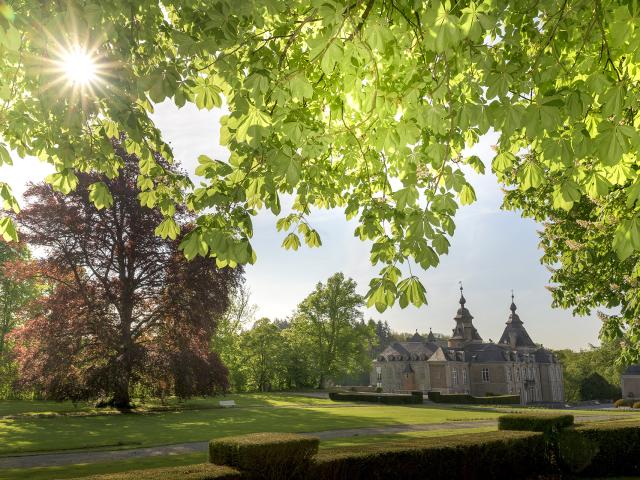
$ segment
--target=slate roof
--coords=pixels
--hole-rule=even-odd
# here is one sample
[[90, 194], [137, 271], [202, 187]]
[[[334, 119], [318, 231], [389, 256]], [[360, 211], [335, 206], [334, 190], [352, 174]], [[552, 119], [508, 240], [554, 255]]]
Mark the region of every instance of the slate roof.
[[640, 375], [640, 364], [636, 364], [628, 367], [627, 368], [623, 373], [623, 375]]
[[510, 307], [511, 313], [506, 323], [506, 326], [500, 339], [498, 342], [499, 344], [508, 345], [514, 348], [523, 348], [521, 347], [535, 348], [536, 344], [532, 340], [523, 325], [523, 323], [516, 312], [517, 307], [513, 301], [513, 295], [512, 297], [512, 302]]

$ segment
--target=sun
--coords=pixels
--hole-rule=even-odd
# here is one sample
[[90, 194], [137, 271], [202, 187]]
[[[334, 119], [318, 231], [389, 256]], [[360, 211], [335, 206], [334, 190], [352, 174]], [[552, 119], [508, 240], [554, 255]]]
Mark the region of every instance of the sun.
[[62, 54], [60, 66], [68, 82], [73, 85], [80, 86], [87, 86], [94, 82], [98, 79], [98, 66], [95, 58], [80, 47], [75, 47]]

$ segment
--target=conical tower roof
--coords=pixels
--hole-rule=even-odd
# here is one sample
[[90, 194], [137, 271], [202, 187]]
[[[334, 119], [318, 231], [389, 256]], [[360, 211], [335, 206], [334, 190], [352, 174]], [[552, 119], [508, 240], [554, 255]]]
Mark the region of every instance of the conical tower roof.
[[456, 325], [452, 332], [452, 336], [448, 343], [449, 347], [461, 347], [469, 343], [475, 343], [482, 342], [482, 339], [478, 333], [472, 322], [473, 318], [474, 318], [466, 307], [466, 300], [463, 294], [463, 287], [460, 285], [460, 298], [459, 302], [460, 306], [454, 318]]
[[511, 346], [513, 348], [536, 348], [536, 344], [532, 340], [525, 328], [519, 316], [516, 312], [517, 308], [514, 302], [514, 296], [512, 292], [512, 301], [510, 307], [511, 314], [506, 322], [506, 326], [498, 343]]

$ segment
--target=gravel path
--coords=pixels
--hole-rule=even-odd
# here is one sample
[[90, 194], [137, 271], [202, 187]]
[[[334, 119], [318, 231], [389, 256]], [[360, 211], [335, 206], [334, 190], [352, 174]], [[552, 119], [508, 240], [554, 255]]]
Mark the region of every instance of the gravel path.
[[[21, 455], [0, 457], [0, 469], [42, 467], [86, 463], [97, 463], [111, 461], [125, 460], [148, 457], [197, 453], [206, 452], [208, 442], [191, 442], [186, 443], [131, 449], [106, 451], [80, 451]], [[476, 428], [480, 427], [497, 426], [497, 420], [481, 420], [479, 421], [459, 421], [433, 424], [415, 424], [321, 431], [307, 433], [323, 440], [361, 436], [391, 434], [416, 431], [425, 431]], [[610, 415], [591, 415], [587, 416], [576, 416], [576, 422], [602, 421], [617, 418]]]

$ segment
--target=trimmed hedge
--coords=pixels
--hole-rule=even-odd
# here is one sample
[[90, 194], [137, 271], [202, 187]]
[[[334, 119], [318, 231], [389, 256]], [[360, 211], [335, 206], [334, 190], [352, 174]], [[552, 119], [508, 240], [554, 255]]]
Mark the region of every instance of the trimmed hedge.
[[85, 480], [173, 480], [177, 479], [184, 480], [236, 480], [245, 478], [238, 470], [224, 466], [209, 464], [198, 464], [185, 466], [136, 470], [109, 474], [95, 475], [82, 478]]
[[542, 434], [531, 432], [490, 432], [481, 434], [423, 438], [416, 438], [408, 442], [400, 442], [393, 445], [369, 445], [354, 447], [321, 450], [306, 477], [312, 480], [369, 480], [443, 478], [470, 480], [481, 479], [503, 479], [526, 478], [541, 474], [548, 473], [550, 464], [545, 440]]
[[505, 395], [485, 397], [477, 397], [467, 394], [441, 394], [440, 392], [432, 391], [428, 393], [428, 399], [436, 403], [461, 404], [499, 405], [506, 404], [520, 404], [520, 395]]
[[318, 452], [319, 438], [290, 433], [255, 433], [245, 435], [226, 437], [216, 439], [209, 441], [209, 461], [215, 464], [235, 467], [250, 474], [254, 478], [272, 479], [289, 478], [299, 478], [308, 470], [312, 457]]
[[533, 431], [549, 433], [557, 432], [573, 425], [574, 423], [574, 415], [560, 414], [555, 415], [551, 414], [537, 414], [533, 415], [527, 414], [513, 414], [500, 416], [498, 420], [498, 426], [499, 430]]
[[423, 404], [423, 392], [413, 392], [410, 394], [373, 393], [367, 392], [329, 392], [329, 398], [334, 401], [365, 402], [380, 403], [393, 405], [406, 404]]
[[636, 420], [623, 420], [610, 422], [584, 424], [561, 432], [558, 439], [558, 452], [560, 466], [567, 471], [587, 476], [640, 475], [640, 422]]

